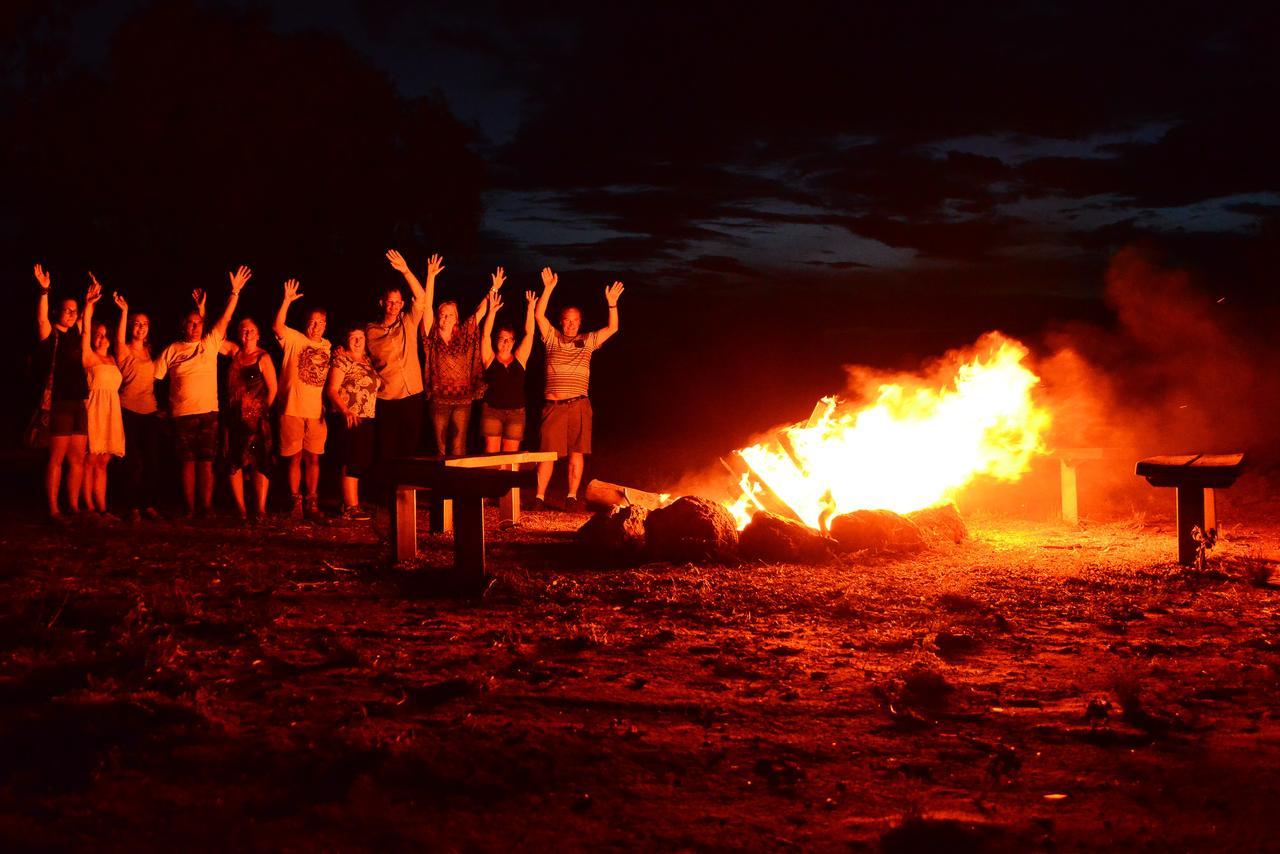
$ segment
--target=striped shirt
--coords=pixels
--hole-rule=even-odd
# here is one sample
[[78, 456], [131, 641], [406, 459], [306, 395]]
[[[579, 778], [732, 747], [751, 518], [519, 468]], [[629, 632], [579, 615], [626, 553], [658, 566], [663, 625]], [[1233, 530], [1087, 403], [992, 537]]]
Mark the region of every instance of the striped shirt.
[[555, 397], [560, 399], [588, 395], [588, 390], [591, 356], [598, 347], [596, 331], [567, 339], [560, 330], [553, 328], [550, 333], [542, 338], [546, 349], [546, 377], [545, 394], [547, 398]]

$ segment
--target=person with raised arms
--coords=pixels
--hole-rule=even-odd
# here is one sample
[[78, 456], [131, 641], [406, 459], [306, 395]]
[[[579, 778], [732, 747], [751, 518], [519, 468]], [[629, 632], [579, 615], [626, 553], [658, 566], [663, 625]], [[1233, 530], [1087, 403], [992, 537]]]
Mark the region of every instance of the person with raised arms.
[[[428, 315], [423, 318], [423, 330], [427, 354], [427, 385], [430, 396], [430, 410], [437, 454], [464, 455], [472, 405], [479, 396], [482, 372], [479, 343], [479, 323], [487, 313], [489, 300], [486, 296], [465, 323], [460, 323], [457, 302], [443, 301], [436, 309], [434, 326]], [[496, 293], [506, 278], [500, 266], [491, 277], [490, 295]]]
[[79, 512], [87, 442], [87, 412], [84, 404], [88, 394], [88, 385], [82, 362], [79, 322], [79, 307], [75, 299], [59, 300], [56, 319], [51, 321], [49, 315], [51, 276], [40, 264], [35, 264], [34, 274], [40, 289], [37, 312], [37, 331], [41, 343], [38, 361], [42, 383], [42, 396], [37, 416], [37, 442], [47, 441], [48, 453], [44, 478], [49, 518], [58, 524], [66, 524], [69, 518], [61, 513], [60, 500], [64, 463], [66, 470], [66, 504], [72, 515]]
[[[584, 455], [591, 452], [592, 410], [588, 396], [591, 357], [619, 328], [618, 301], [624, 290], [623, 282], [617, 281], [603, 289], [610, 319], [605, 327], [586, 334], [580, 332], [581, 310], [569, 305], [560, 312], [560, 328], [553, 327], [545, 314], [559, 277], [548, 267], [542, 270], [543, 289], [534, 314], [546, 349], [546, 379], [541, 424], [541, 450], [568, 456], [568, 489], [564, 510], [571, 512], [578, 511], [577, 491], [584, 470]], [[553, 472], [554, 462], [539, 462], [537, 470], [537, 490], [534, 509], [545, 507], [546, 489]]]
[[86, 402], [87, 451], [83, 488], [83, 499], [87, 513], [96, 513], [101, 520], [109, 522], [119, 521], [107, 511], [107, 493], [108, 463], [112, 456], [124, 457], [126, 444], [119, 394], [123, 376], [110, 352], [110, 341], [106, 325], [93, 320], [94, 310], [102, 295], [102, 286], [90, 272], [91, 283], [86, 294], [82, 330], [82, 362], [89, 390]]
[[525, 428], [525, 371], [533, 348], [537, 292], [525, 291], [526, 309], [523, 335], [517, 347], [515, 340], [515, 329], [509, 325], [499, 326], [497, 334], [497, 347], [495, 352], [492, 338], [496, 315], [503, 304], [497, 290], [489, 293], [489, 307], [480, 341], [486, 388], [481, 418], [481, 427], [486, 453], [519, 451]]
[[407, 308], [399, 285], [389, 285], [380, 292], [381, 320], [365, 325], [366, 346], [372, 365], [382, 379], [375, 424], [379, 460], [385, 460], [415, 454], [418, 449], [423, 411], [423, 373], [420, 356], [419, 328], [433, 301], [436, 278], [445, 267], [439, 254], [428, 258], [425, 289], [412, 272], [401, 254], [395, 250], [387, 250], [386, 257], [391, 266], [404, 277], [411, 294], [411, 301]]
[[124, 500], [131, 522], [144, 518], [158, 519], [157, 503], [161, 452], [161, 425], [154, 385], [155, 362], [149, 338], [150, 320], [146, 313], [130, 311], [129, 303], [119, 291], [113, 293], [113, 299], [120, 311], [116, 332], [115, 358], [122, 375], [122, 384], [119, 393], [125, 437], [124, 478]]
[[[331, 343], [323, 337], [327, 322], [327, 314], [323, 309], [313, 307], [307, 311], [305, 334], [286, 326], [286, 317], [290, 304], [303, 297], [297, 279], [290, 279], [284, 283], [283, 298], [272, 328], [283, 350], [281, 376], [280, 455], [289, 459], [289, 482], [292, 498], [291, 516], [296, 519], [305, 518], [312, 521], [321, 521], [317, 495], [320, 473], [320, 458], [324, 452], [328, 432], [323, 413], [323, 393], [330, 367]], [[305, 464], [305, 496], [300, 492]]]
[[175, 449], [180, 463], [183, 494], [187, 518], [193, 518], [197, 511], [206, 515], [211, 508], [213, 489], [213, 466], [218, 444], [218, 419], [217, 360], [241, 291], [252, 275], [252, 270], [243, 265], [230, 275], [230, 292], [226, 306], [216, 322], [206, 330], [204, 316], [198, 308], [185, 314], [182, 326], [182, 338], [165, 349], [157, 361], [154, 375], [157, 381], [170, 377], [169, 405], [175, 436]]

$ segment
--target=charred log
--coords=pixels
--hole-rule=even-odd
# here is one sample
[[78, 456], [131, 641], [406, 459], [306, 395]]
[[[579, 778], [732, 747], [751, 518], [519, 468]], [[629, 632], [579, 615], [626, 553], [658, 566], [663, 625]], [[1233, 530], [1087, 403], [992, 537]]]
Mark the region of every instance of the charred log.
[[906, 518], [912, 521], [918, 526], [926, 540], [931, 540], [937, 542], [948, 541], [958, 544], [964, 542], [968, 537], [967, 527], [954, 504], [948, 504], [943, 506], [935, 507], [906, 514]]
[[761, 510], [756, 512], [747, 527], [741, 532], [739, 540], [739, 553], [746, 558], [780, 562], [820, 563], [829, 559], [837, 549], [838, 545], [835, 541], [802, 524], [770, 512]]
[[654, 558], [675, 561], [687, 561], [728, 558], [736, 551], [739, 537], [735, 522], [727, 510], [719, 503], [698, 497], [684, 496], [667, 506], [650, 512], [645, 520], [647, 551]]
[[577, 532], [577, 538], [580, 544], [592, 551], [614, 557], [637, 557], [644, 551], [646, 537], [646, 521], [649, 511], [639, 506], [623, 506], [600, 511], [591, 517]]
[[918, 551], [927, 545], [920, 529], [911, 519], [888, 510], [859, 510], [837, 516], [831, 522], [830, 531], [832, 537], [838, 542], [841, 552], [866, 550], [900, 552]]

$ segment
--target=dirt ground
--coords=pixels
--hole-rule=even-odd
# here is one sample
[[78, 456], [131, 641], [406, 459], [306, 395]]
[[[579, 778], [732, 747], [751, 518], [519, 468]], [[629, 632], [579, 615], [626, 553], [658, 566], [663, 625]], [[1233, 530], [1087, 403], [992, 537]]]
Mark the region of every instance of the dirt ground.
[[56, 530], [19, 511], [0, 524], [0, 726], [0, 845], [9, 850], [57, 847], [576, 849], [655, 848], [1023, 850], [1041, 848], [1275, 849], [1280, 771], [1280, 589], [1270, 579], [1280, 553], [1280, 523], [1266, 513], [1268, 486], [1256, 484], [1220, 498], [1225, 534], [1206, 573], [1177, 567], [1171, 519], [1151, 516], [1073, 528], [991, 517], [969, 517], [972, 541], [904, 559], [855, 555], [828, 566], [651, 564], [621, 569], [584, 565], [572, 532], [586, 517], [544, 512], [514, 531], [489, 533], [492, 582], [482, 597], [452, 596], [443, 582], [452, 556], [448, 537], [428, 537], [419, 564], [392, 568], [374, 527], [174, 525]]

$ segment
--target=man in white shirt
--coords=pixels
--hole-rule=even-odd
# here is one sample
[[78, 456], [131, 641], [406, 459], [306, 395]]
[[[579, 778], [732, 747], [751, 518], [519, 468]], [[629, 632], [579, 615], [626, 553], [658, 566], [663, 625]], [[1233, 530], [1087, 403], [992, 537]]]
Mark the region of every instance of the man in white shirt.
[[[283, 350], [280, 399], [281, 403], [279, 454], [290, 459], [289, 480], [293, 502], [291, 514], [295, 519], [305, 517], [313, 521], [320, 521], [317, 494], [320, 472], [320, 458], [324, 452], [327, 428], [323, 413], [323, 391], [329, 372], [331, 345], [323, 336], [327, 323], [327, 313], [321, 308], [312, 308], [307, 312], [305, 334], [286, 326], [288, 307], [302, 296], [299, 282], [294, 278], [284, 283], [284, 295], [272, 328]], [[306, 495], [301, 494], [304, 464]]]
[[206, 332], [203, 314], [197, 310], [190, 311], [183, 320], [183, 339], [168, 346], [155, 361], [155, 380], [169, 379], [169, 408], [174, 430], [177, 455], [181, 465], [182, 482], [187, 518], [196, 514], [197, 483], [199, 487], [199, 511], [206, 515], [211, 507], [213, 488], [213, 465], [218, 445], [218, 421], [217, 360], [241, 291], [252, 275], [251, 269], [243, 265], [230, 275], [230, 294], [223, 313]]

